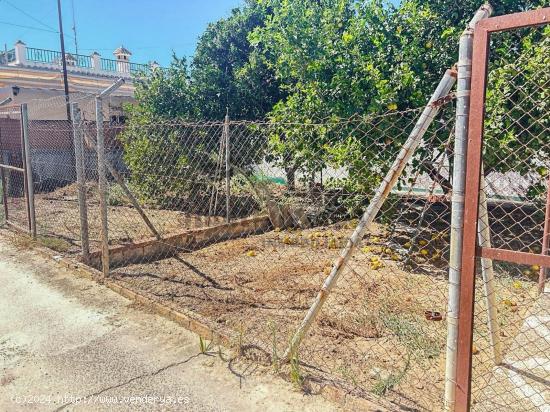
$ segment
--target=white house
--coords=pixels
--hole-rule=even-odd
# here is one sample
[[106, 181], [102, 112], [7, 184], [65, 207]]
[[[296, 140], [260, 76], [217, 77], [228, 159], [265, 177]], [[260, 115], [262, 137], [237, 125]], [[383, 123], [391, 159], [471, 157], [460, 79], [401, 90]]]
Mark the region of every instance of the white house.
[[[64, 89], [61, 52], [29, 47], [21, 41], [17, 41], [13, 49], [0, 52], [0, 101], [10, 96], [16, 105], [26, 102], [35, 102], [39, 99], [51, 99], [60, 96], [63, 102]], [[70, 98], [81, 101], [87, 96], [91, 98], [100, 91], [106, 88], [119, 78], [124, 78], [127, 82], [110, 97], [109, 114], [115, 116], [120, 116], [122, 112], [122, 103], [133, 102], [134, 87], [133, 79], [136, 74], [146, 72], [158, 67], [157, 63], [153, 62], [149, 64], [138, 64], [131, 61], [132, 53], [122, 45], [113, 52], [114, 59], [105, 58], [96, 52], [89, 55], [66, 53], [66, 59]], [[44, 109], [34, 114], [41, 120], [61, 120], [66, 118], [66, 111], [64, 107], [56, 108], [54, 103], [49, 107], [43, 103]], [[87, 112], [93, 107], [90, 103], [90, 108], [83, 107], [84, 115], [92, 115]]]

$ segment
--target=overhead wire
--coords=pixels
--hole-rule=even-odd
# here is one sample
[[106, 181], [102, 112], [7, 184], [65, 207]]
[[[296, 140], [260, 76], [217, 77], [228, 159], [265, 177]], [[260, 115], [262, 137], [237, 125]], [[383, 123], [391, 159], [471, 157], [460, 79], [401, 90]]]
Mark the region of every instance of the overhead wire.
[[47, 28], [50, 30], [52, 30], [56, 31], [57, 30], [53, 27], [45, 23], [39, 19], [33, 16], [27, 12], [12, 3], [8, 0], [0, 0], [0, 2], [3, 1], [8, 5], [26, 16], [34, 21]]
[[[44, 27], [44, 28], [33, 26], [25, 25], [9, 22], [4, 21], [0, 21], [0, 24], [27, 29], [28, 30], [33, 30], [59, 34], [59, 31], [55, 28], [45, 23], [19, 7], [15, 5], [8, 0], [0, 0], [0, 3], [4, 2], [6, 4], [34, 21]], [[72, 35], [64, 34], [73, 39], [75, 38]]]
[[14, 23], [2, 21], [0, 21], [0, 24], [12, 26], [22, 28], [33, 30], [48, 32], [53, 33], [58, 33], [57, 31], [46, 29], [36, 27], [32, 26], [22, 25]]

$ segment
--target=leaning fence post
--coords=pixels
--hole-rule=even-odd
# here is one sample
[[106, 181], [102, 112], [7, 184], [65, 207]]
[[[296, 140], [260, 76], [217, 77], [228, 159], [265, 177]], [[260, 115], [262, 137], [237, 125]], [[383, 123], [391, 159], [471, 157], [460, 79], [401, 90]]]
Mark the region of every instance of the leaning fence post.
[[225, 147], [225, 162], [226, 184], [226, 220], [228, 224], [230, 221], [230, 198], [231, 194], [230, 181], [231, 180], [230, 173], [230, 140], [229, 121], [229, 117], [228, 112], [225, 117], [224, 125]]
[[108, 276], [110, 271], [109, 264], [108, 222], [107, 208], [108, 190], [108, 186], [106, 169], [105, 146], [104, 141], [103, 118], [103, 105], [102, 99], [110, 94], [120, 87], [125, 81], [122, 77], [103, 91], [95, 98], [96, 112], [96, 131], [97, 129], [96, 143], [98, 166], [99, 197], [100, 201], [101, 229], [102, 269], [104, 276]]
[[469, 109], [471, 82], [471, 74], [473, 39], [473, 29], [479, 20], [489, 17], [492, 12], [491, 6], [485, 4], [477, 12], [460, 38], [459, 47], [459, 60], [457, 64], [458, 73], [457, 90], [455, 138], [454, 151], [451, 209], [451, 221], [448, 292], [447, 325], [447, 336], [445, 394], [445, 411], [453, 411], [455, 405], [457, 354], [458, 324], [462, 246], [466, 158], [468, 133]]
[[[105, 158], [105, 165], [107, 169], [112, 176], [117, 182], [124, 193], [150, 230], [155, 237], [159, 240], [163, 239], [162, 238], [159, 232], [152, 223], [141, 206], [140, 206], [138, 201], [126, 184], [122, 176], [111, 163], [108, 159]], [[97, 152], [97, 145], [84, 136], [85, 141], [87, 145]]]
[[81, 121], [81, 113], [77, 103], [70, 103], [71, 117], [73, 125], [73, 137], [75, 153], [75, 161], [77, 181], [78, 191], [78, 196], [80, 219], [80, 229], [83, 261], [87, 263], [89, 256], [89, 241], [88, 218], [87, 210], [86, 189], [83, 136]]
[[98, 173], [99, 193], [101, 224], [101, 243], [102, 269], [104, 276], [109, 276], [109, 256], [108, 233], [107, 205], [108, 185], [106, 173], [105, 158], [104, 133], [103, 126], [103, 114], [102, 99], [99, 95], [95, 100], [96, 110], [96, 129]]
[[[498, 318], [496, 298], [495, 278], [494, 274], [493, 261], [487, 258], [481, 258], [481, 265], [484, 291], [487, 309], [489, 336], [491, 346], [493, 353], [493, 358], [495, 365], [499, 365], [502, 361], [502, 347], [500, 335], [500, 328], [498, 322]], [[481, 188], [479, 200], [479, 210], [478, 239], [480, 246], [487, 248], [491, 247], [489, 218], [487, 197], [485, 191], [485, 181], [483, 165], [482, 164], [481, 179]]]
[[343, 270], [366, 231], [374, 220], [377, 214], [391, 191], [397, 182], [401, 174], [420, 143], [424, 135], [440, 109], [440, 105], [433, 103], [448, 95], [456, 80], [456, 74], [454, 70], [447, 70], [423, 111], [403, 147], [385, 177], [352, 235], [348, 241], [346, 246], [341, 252], [339, 257], [335, 262], [329, 275], [326, 279], [314, 302], [293, 337], [284, 355], [284, 359], [288, 359], [294, 355], [303, 338], [307, 333], [341, 274]]
[[35, 239], [37, 234], [36, 227], [36, 221], [34, 199], [34, 187], [32, 171], [31, 152], [29, 141], [29, 130], [28, 107], [26, 103], [22, 103], [21, 108], [22, 136], [25, 174], [24, 175], [27, 192], [27, 203], [30, 231], [32, 238]]

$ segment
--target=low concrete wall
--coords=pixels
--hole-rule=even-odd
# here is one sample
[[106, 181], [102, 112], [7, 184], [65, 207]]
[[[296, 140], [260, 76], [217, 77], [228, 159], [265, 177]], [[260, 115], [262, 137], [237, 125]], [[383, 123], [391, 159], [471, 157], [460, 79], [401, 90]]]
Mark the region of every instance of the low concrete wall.
[[[228, 223], [206, 228], [186, 230], [168, 235], [161, 240], [150, 238], [137, 243], [116, 246], [109, 249], [110, 267], [113, 268], [126, 266], [135, 263], [149, 262], [169, 257], [181, 252], [190, 252], [204, 247], [211, 244], [231, 239], [244, 237], [265, 232], [271, 228], [271, 223], [268, 216], [257, 216], [243, 219]], [[88, 264], [97, 269], [101, 269], [101, 251], [97, 251], [90, 254]]]

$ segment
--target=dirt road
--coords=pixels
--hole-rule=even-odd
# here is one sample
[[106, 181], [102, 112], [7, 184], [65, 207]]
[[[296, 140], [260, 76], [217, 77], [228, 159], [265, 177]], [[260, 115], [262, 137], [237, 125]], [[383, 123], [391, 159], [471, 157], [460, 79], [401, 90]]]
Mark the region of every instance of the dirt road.
[[167, 410], [200, 411], [331, 411], [337, 408], [319, 396], [306, 396], [294, 390], [291, 385], [264, 373], [254, 373], [253, 367], [238, 372], [245, 377], [240, 379], [217, 354], [205, 355], [199, 353], [199, 337], [169, 321], [134, 307], [131, 302], [95, 282], [77, 277], [30, 251], [16, 249], [0, 234], [0, 410]]

